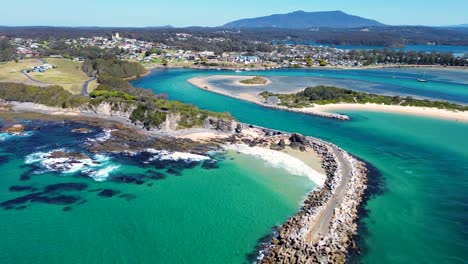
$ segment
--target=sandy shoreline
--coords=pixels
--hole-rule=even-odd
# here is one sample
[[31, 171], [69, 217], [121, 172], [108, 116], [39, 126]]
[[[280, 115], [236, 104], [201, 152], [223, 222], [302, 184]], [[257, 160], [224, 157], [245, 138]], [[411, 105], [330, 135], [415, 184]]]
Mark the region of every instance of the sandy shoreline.
[[416, 116], [429, 117], [441, 119], [445, 119], [453, 121], [468, 122], [468, 112], [463, 112], [452, 110], [424, 107], [391, 105], [375, 104], [368, 103], [366, 104], [356, 104], [345, 103], [341, 104], [317, 105], [312, 108], [304, 108], [307, 109], [311, 109], [311, 111], [322, 111], [324, 112], [342, 110], [355, 110], [370, 111], [391, 113], [395, 113], [407, 115], [412, 115]]
[[241, 93], [237, 95], [233, 95], [223, 90], [217, 88], [209, 83], [211, 77], [195, 77], [188, 80], [193, 85], [206, 90], [216, 93], [257, 104], [265, 107], [308, 114], [345, 120], [350, 118], [336, 118], [340, 116], [345, 117], [347, 116], [330, 113], [331, 111], [342, 110], [355, 110], [381, 112], [393, 113], [443, 119], [454, 121], [468, 122], [468, 112], [461, 112], [459, 111], [425, 107], [389, 105], [373, 104], [357, 104], [345, 103], [339, 104], [317, 105], [313, 107], [299, 108], [289, 108], [282, 106], [276, 106], [268, 105], [262, 102], [263, 98], [259, 95], [255, 96], [247, 93]]

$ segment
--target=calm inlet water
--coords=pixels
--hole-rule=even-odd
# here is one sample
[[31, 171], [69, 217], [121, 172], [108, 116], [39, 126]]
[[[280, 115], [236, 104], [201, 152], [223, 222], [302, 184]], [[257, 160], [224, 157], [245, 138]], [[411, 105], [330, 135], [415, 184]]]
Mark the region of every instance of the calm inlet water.
[[[468, 185], [468, 124], [433, 119], [382, 113], [349, 111], [344, 112], [353, 118], [351, 122], [336, 121], [306, 115], [263, 108], [256, 105], [201, 90], [189, 84], [185, 81], [194, 76], [218, 74], [217, 72], [204, 72], [189, 70], [171, 70], [169, 71], [157, 71], [145, 78], [134, 82], [137, 86], [150, 88], [157, 92], [168, 93], [172, 99], [193, 103], [203, 108], [219, 111], [228, 111], [241, 121], [258, 125], [319, 137], [337, 144], [375, 166], [381, 174], [379, 179], [372, 178], [378, 185], [373, 187], [374, 194], [367, 205], [367, 215], [362, 218], [360, 244], [364, 253], [353, 261], [361, 263], [465, 263], [468, 258], [468, 196], [466, 192]], [[271, 76], [296, 76], [323, 75], [328, 78], [355, 79], [380, 84], [384, 87], [398, 85], [409, 91], [436, 91], [440, 98], [457, 93], [462, 100], [467, 100], [466, 73], [431, 72], [434, 79], [445, 80], [438, 83], [432, 82], [423, 87], [415, 81], [407, 82], [392, 78], [393, 73], [389, 70], [331, 71], [287, 71], [249, 72], [253, 75], [259, 74]], [[405, 70], [405, 76], [419, 76], [419, 71]]]

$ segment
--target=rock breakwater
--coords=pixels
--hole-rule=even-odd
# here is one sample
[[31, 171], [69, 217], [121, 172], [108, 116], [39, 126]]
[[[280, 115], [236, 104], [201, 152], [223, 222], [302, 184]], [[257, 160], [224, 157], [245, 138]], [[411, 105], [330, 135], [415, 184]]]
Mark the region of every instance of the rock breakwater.
[[345, 263], [348, 252], [354, 245], [353, 238], [357, 231], [358, 207], [362, 200], [367, 184], [367, 170], [364, 163], [359, 161], [343, 150], [332, 144], [310, 137], [250, 126], [249, 128], [241, 129], [242, 133], [234, 134], [227, 142], [231, 144], [243, 143], [252, 146], [268, 147], [274, 150], [283, 150], [287, 144], [294, 149], [305, 151], [312, 148], [322, 159], [322, 167], [326, 173], [326, 178], [323, 185], [309, 194], [299, 212], [284, 223], [268, 244], [265, 245], [258, 255], [257, 263]]

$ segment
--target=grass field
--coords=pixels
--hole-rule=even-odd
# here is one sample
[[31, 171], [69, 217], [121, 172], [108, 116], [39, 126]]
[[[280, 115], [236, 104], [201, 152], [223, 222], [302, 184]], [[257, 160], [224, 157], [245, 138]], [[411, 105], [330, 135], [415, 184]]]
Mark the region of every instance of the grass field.
[[75, 94], [80, 93], [82, 86], [84, 82], [90, 79], [81, 69], [81, 63], [65, 59], [53, 58], [45, 58], [46, 62], [58, 68], [49, 70], [43, 73], [30, 73], [30, 76], [37, 80], [45, 83], [59, 85], [71, 92]]
[[25, 83], [29, 81], [28, 78], [21, 73], [21, 70], [30, 68], [34, 66], [37, 66], [42, 64], [40, 60], [34, 59], [28, 59], [26, 60], [22, 60], [17, 63], [16, 62], [12, 62], [0, 63], [0, 81], [21, 82], [25, 82]]
[[[81, 63], [65, 59], [53, 58], [45, 58], [45, 61], [58, 68], [49, 70], [43, 73], [35, 72], [30, 72], [29, 76], [40, 82], [53, 85], [58, 85], [74, 94], [78, 94], [81, 93], [82, 87], [84, 82], [90, 79], [81, 69]], [[34, 85], [37, 83], [30, 80], [20, 72], [23, 70], [31, 68], [31, 67], [41, 65], [42, 61], [35, 59], [28, 59], [24, 60], [20, 60], [18, 63], [14, 62], [0, 63], [0, 81], [11, 82], [20, 82]], [[90, 92], [95, 89], [98, 85], [96, 81], [89, 83], [88, 90]]]

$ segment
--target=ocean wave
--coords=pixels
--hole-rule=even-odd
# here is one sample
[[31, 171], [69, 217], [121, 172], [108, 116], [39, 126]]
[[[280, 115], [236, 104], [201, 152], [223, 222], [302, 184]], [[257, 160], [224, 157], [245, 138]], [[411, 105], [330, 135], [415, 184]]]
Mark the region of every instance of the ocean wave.
[[112, 163], [110, 158], [104, 155], [98, 154], [85, 158], [77, 159], [70, 157], [52, 157], [51, 153], [58, 152], [72, 153], [65, 149], [56, 149], [48, 152], [37, 152], [26, 156], [25, 161], [26, 164], [39, 164], [41, 168], [36, 174], [40, 174], [53, 171], [54, 172], [58, 172], [65, 174], [83, 173], [97, 181], [105, 181], [112, 172], [113, 172], [120, 167]]
[[16, 133], [0, 133], [0, 142], [3, 142], [8, 140], [12, 138], [19, 137], [28, 137], [32, 135], [34, 133], [31, 131], [26, 131], [28, 132]]
[[179, 161], [185, 161], [189, 162], [194, 161], [199, 161], [210, 160], [211, 158], [207, 156], [202, 155], [183, 152], [175, 152], [164, 150], [163, 150], [148, 149], [144, 151], [155, 155], [153, 157], [149, 159], [150, 163], [152, 161], [159, 160], [163, 160], [168, 161], [166, 160]]
[[102, 133], [98, 134], [96, 138], [88, 138], [87, 141], [92, 142], [101, 142], [101, 143], [106, 141], [112, 138], [112, 132], [117, 130], [105, 129], [104, 129]]
[[225, 148], [227, 150], [232, 150], [244, 154], [249, 155], [262, 160], [266, 162], [270, 166], [276, 168], [280, 168], [285, 170], [292, 175], [308, 177], [311, 181], [321, 186], [325, 183], [326, 176], [316, 171], [299, 159], [285, 153], [279, 151], [258, 147], [251, 147], [247, 145], [243, 144], [237, 144], [235, 145], [226, 145]]

